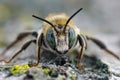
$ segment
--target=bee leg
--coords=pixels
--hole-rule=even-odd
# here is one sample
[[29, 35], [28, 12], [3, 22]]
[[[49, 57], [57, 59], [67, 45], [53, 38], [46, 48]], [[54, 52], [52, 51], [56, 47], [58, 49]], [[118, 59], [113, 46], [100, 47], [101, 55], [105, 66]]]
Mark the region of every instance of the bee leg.
[[40, 50], [41, 46], [42, 48], [43, 40], [44, 40], [43, 37], [44, 39], [43, 33], [42, 33], [39, 38], [37, 44], [37, 63], [35, 63], [31, 66], [37, 66], [39, 64], [40, 60], [40, 55], [41, 57]]
[[37, 63], [32, 64], [32, 66], [37, 66], [39, 64], [40, 60], [40, 47], [38, 45], [37, 50]]
[[36, 40], [31, 40], [27, 42], [22, 46], [22, 48], [15, 52], [15, 53], [8, 61], [3, 59], [0, 60], [0, 63], [2, 61], [6, 63], [8, 63], [12, 61], [17, 55], [28, 47], [32, 42], [36, 43]]
[[79, 54], [78, 55], [78, 67], [80, 70], [84, 70], [84, 68], [80, 63], [84, 53], [87, 46], [87, 44], [83, 35], [78, 35], [78, 37], [77, 38], [81, 47], [81, 50]]
[[22, 40], [26, 37], [30, 35], [37, 37], [37, 32], [24, 32], [20, 33], [17, 37], [16, 40], [11, 43], [11, 44], [6, 47], [6, 48], [0, 55], [1, 56], [5, 54], [7, 50], [8, 50], [12, 47], [17, 43]]
[[108, 49], [107, 48], [105, 44], [99, 40], [91, 37], [86, 36], [87, 39], [92, 41], [98, 46], [102, 49], [106, 51], [108, 53], [112, 55], [119, 60], [120, 60], [120, 56], [119, 58], [116, 54], [115, 56], [115, 53]]

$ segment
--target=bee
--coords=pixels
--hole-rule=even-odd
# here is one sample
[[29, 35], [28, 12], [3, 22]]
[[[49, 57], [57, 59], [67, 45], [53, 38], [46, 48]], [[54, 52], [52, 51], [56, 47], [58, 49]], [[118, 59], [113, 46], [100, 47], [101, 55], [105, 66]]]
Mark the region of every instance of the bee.
[[38, 17], [34, 15], [32, 15], [33, 17], [38, 19], [44, 21], [42, 25], [42, 28], [37, 32], [38, 31], [28, 32], [24, 32], [19, 34], [15, 41], [14, 41], [9, 45], [7, 47], [3, 52], [2, 54], [3, 54], [17, 43], [25, 38], [30, 35], [34, 37], [35, 37], [35, 39], [28, 41], [18, 50], [15, 53], [9, 60], [1, 59], [0, 61], [5, 61], [3, 62], [8, 63], [10, 62], [20, 53], [28, 47], [31, 43], [35, 43], [36, 44], [37, 54], [37, 62], [33, 64], [33, 66], [37, 66], [39, 64], [41, 57], [41, 49], [46, 50], [49, 52], [51, 52], [57, 54], [57, 56], [63, 56], [70, 53], [72, 51], [70, 50], [79, 49], [79, 51], [77, 55], [77, 66], [81, 71], [83, 68], [81, 64], [82, 63], [80, 63], [84, 53], [87, 48], [87, 41], [90, 40], [96, 44], [99, 47], [104, 50], [118, 59], [120, 59], [117, 55], [116, 55], [110, 50], [106, 47], [104, 43], [99, 40], [89, 36], [85, 35], [83, 35], [77, 27], [72, 21], [71, 19], [83, 9], [84, 8], [80, 8], [80, 9], [76, 11], [73, 15], [69, 17], [68, 15], [64, 13], [58, 14], [52, 14], [48, 15], [45, 19]]

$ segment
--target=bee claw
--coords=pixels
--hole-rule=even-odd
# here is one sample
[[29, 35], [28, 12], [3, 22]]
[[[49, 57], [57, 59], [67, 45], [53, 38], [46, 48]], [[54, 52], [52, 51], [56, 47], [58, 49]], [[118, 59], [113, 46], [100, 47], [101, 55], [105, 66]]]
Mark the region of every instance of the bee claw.
[[0, 60], [0, 65], [5, 65], [6, 63], [10, 63], [8, 61], [1, 59]]
[[79, 64], [77, 65], [79, 66], [77, 66], [80, 71], [81, 71], [85, 70], [83, 65]]
[[34, 67], [35, 67], [39, 65], [39, 63], [34, 63], [29, 66]]
[[8, 63], [9, 62], [3, 59], [0, 59], [0, 62]]

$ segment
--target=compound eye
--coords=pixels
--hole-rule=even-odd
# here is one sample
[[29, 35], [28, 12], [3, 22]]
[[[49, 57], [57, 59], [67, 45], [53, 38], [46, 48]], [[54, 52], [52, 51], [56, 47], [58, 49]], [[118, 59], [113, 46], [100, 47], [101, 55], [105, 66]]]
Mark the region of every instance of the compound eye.
[[70, 27], [69, 30], [69, 35], [68, 33], [69, 41], [69, 47], [70, 49], [73, 45], [75, 41], [75, 33], [74, 29]]
[[46, 35], [46, 39], [50, 47], [53, 49], [55, 48], [55, 39], [52, 28], [50, 28], [49, 30], [48, 28]]

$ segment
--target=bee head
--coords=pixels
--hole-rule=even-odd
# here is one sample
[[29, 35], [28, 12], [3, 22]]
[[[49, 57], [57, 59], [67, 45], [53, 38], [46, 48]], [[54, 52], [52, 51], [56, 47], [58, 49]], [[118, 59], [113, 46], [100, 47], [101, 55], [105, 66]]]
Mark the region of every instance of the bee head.
[[55, 25], [54, 25], [50, 22], [49, 21], [42, 18], [38, 17], [34, 15], [32, 15], [32, 16], [45, 22], [52, 26], [52, 27], [49, 28], [46, 33], [46, 40], [50, 47], [54, 50], [60, 54], [64, 54], [68, 52], [68, 51], [73, 45], [75, 41], [75, 33], [74, 29], [68, 26], [68, 24], [73, 17], [83, 9], [81, 8], [73, 14], [66, 22], [64, 25], [59, 25], [61, 24]]

